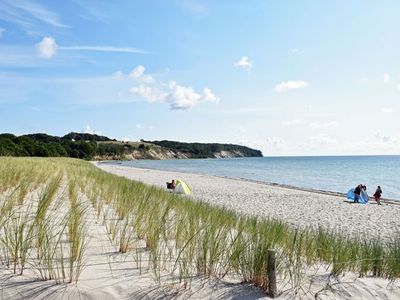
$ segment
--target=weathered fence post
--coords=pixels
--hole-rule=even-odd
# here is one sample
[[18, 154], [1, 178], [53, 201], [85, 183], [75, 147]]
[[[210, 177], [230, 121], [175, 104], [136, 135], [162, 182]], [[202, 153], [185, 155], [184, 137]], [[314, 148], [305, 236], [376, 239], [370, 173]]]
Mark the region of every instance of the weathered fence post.
[[268, 250], [267, 265], [267, 281], [268, 286], [267, 287], [267, 291], [268, 295], [272, 298], [276, 298], [278, 295], [277, 291], [276, 278], [276, 255], [275, 250]]

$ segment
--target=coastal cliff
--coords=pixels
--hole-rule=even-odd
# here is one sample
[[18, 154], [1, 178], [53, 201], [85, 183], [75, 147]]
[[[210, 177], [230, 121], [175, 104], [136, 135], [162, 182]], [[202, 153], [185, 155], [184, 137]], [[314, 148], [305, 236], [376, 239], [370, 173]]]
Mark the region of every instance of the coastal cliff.
[[144, 159], [157, 159], [155, 160], [169, 159], [209, 158], [223, 158], [246, 157], [262, 157], [262, 152], [245, 146], [229, 144], [186, 143], [167, 141], [142, 141], [140, 142], [99, 142], [97, 154], [93, 159], [100, 160], [121, 160]]
[[221, 158], [244, 157], [262, 157], [261, 151], [240, 145], [212, 143], [186, 143], [174, 141], [148, 141], [142, 140], [138, 142], [125, 142], [94, 134], [80, 133], [72, 132], [62, 137], [53, 136], [42, 133], [31, 134], [19, 136], [11, 134], [0, 134], [0, 156], [28, 156], [51, 157], [71, 157], [89, 160], [120, 160], [143, 159], [176, 159], [199, 158]]

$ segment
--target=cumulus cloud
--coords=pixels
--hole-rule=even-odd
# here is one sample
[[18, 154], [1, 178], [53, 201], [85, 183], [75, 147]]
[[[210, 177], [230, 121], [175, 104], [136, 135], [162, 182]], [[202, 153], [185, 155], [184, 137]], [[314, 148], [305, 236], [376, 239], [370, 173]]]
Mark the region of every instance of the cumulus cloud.
[[300, 80], [295, 80], [297, 81], [290, 81], [282, 82], [276, 85], [274, 89], [275, 91], [279, 93], [284, 92], [295, 89], [299, 89], [307, 87], [309, 84], [308, 82]]
[[129, 76], [141, 84], [130, 89], [130, 92], [151, 103], [158, 102], [162, 102], [169, 103], [171, 110], [186, 110], [196, 106], [202, 103], [208, 102], [219, 103], [219, 98], [208, 87], [204, 88], [202, 92], [195, 91], [192, 87], [180, 85], [175, 81], [169, 81], [166, 85], [166, 83], [156, 81], [151, 75], [146, 75], [144, 66], [140, 65], [133, 69]]
[[150, 83], [154, 82], [154, 78], [150, 75], [146, 75], [144, 74], [145, 70], [145, 67], [141, 65], [140, 65], [135, 68], [134, 68], [130, 74], [130, 77], [134, 78], [136, 80], [146, 83]]
[[140, 65], [135, 68], [134, 68], [130, 74], [131, 77], [136, 79], [143, 75], [144, 71], [145, 71], [145, 67], [141, 65]]
[[390, 80], [390, 75], [387, 73], [385, 73], [383, 77], [383, 79], [384, 83], [388, 83]]
[[198, 93], [191, 87], [186, 87], [180, 85], [174, 81], [170, 81], [168, 86], [170, 90], [165, 100], [170, 103], [170, 108], [173, 110], [185, 110], [194, 107], [201, 103], [208, 102], [218, 102], [219, 100], [217, 96], [208, 88], [204, 88], [202, 95]]
[[247, 56], [242, 56], [238, 61], [234, 63], [234, 66], [237, 67], [245, 69], [249, 69], [248, 70], [252, 68], [252, 63]]
[[158, 88], [141, 85], [140, 86], [134, 87], [130, 89], [130, 92], [139, 96], [147, 101], [151, 103], [165, 101], [168, 94], [158, 89]]
[[391, 108], [383, 107], [382, 109], [381, 107], [381, 112], [384, 113], [392, 113], [393, 111], [393, 109]]
[[57, 50], [57, 46], [58, 47], [55, 41], [52, 37], [44, 37], [40, 43], [36, 44], [36, 48], [39, 56], [43, 58], [48, 59], [52, 57], [56, 54]]

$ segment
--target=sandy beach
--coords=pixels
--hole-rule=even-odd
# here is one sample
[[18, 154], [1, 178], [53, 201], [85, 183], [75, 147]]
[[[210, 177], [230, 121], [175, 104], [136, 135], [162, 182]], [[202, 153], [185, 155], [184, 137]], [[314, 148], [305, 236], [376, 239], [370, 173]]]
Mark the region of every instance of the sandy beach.
[[296, 227], [305, 228], [310, 227], [315, 228], [322, 227], [339, 233], [343, 235], [364, 236], [371, 238], [379, 237], [385, 240], [389, 240], [400, 233], [400, 205], [385, 203], [379, 207], [372, 199], [367, 205], [346, 203], [344, 196], [326, 193], [306, 191], [297, 189], [247, 181], [195, 174], [163, 171], [97, 163], [96, 165], [105, 171], [160, 187], [165, 188], [165, 182], [175, 178], [180, 178], [189, 184], [193, 192], [192, 198], [199, 201], [204, 201], [210, 204], [225, 207], [239, 213], [282, 220]]
[[[111, 239], [108, 224], [116, 219], [114, 213], [103, 215], [107, 222], [100, 218], [88, 196], [80, 192], [78, 198], [85, 211], [85, 225], [87, 232], [82, 270], [78, 282], [57, 284], [52, 280], [43, 281], [38, 274], [38, 267], [34, 263], [26, 265], [23, 276], [14, 274], [11, 269], [0, 263], [0, 299], [222, 299], [269, 299], [260, 289], [251, 284], [241, 282], [237, 274], [232, 274], [222, 279], [206, 278], [201, 275], [192, 277], [189, 284], [180, 282], [176, 275], [162, 271], [158, 283], [149, 266], [149, 252], [140, 240], [135, 247], [143, 249], [140, 260], [141, 267], [138, 267], [138, 258], [135, 251], [120, 253], [118, 243]], [[294, 226], [303, 228], [320, 226], [355, 236], [361, 233], [372, 238], [380, 235], [387, 240], [394, 236], [399, 227], [399, 221], [395, 218], [399, 211], [399, 206], [386, 204], [381, 207], [375, 204], [359, 205], [345, 203], [343, 197], [245, 181], [202, 175], [133, 168], [95, 163], [100, 169], [165, 189], [165, 182], [175, 178], [181, 178], [191, 186], [193, 193], [188, 199], [192, 201], [204, 201], [213, 205], [228, 208], [242, 214], [279, 219]], [[300, 282], [293, 283], [289, 278], [279, 278], [277, 285], [280, 299], [400, 299], [400, 281], [366, 276], [361, 278], [358, 274], [348, 272], [335, 278], [331, 274], [331, 266], [320, 263], [304, 267]], [[66, 215], [69, 211], [67, 182], [63, 180], [49, 209], [49, 216]], [[30, 203], [37, 203], [40, 194], [38, 190], [27, 194], [24, 205], [28, 207]], [[105, 204], [103, 212], [112, 212], [112, 207]]]

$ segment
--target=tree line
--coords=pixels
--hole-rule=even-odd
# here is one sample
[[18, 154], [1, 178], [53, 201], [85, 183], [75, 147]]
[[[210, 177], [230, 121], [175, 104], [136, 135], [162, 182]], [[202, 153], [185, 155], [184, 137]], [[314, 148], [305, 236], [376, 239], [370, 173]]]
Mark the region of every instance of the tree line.
[[190, 158], [213, 158], [215, 153], [223, 151], [229, 151], [233, 152], [238, 151], [244, 156], [262, 156], [261, 151], [238, 145], [210, 143], [211, 144], [199, 143], [186, 143], [171, 141], [152, 141], [148, 142], [141, 140], [142, 144], [135, 144], [120, 142], [107, 137], [94, 134], [78, 133], [72, 132], [62, 137], [53, 136], [41, 133], [18, 136], [8, 133], [0, 134], [0, 156], [27, 156], [50, 157], [68, 157], [79, 158], [88, 160], [92, 159], [96, 156], [120, 159], [126, 154], [131, 153], [136, 150], [146, 154], [154, 144], [166, 149], [187, 154]]

